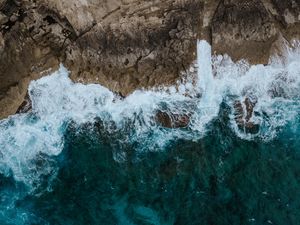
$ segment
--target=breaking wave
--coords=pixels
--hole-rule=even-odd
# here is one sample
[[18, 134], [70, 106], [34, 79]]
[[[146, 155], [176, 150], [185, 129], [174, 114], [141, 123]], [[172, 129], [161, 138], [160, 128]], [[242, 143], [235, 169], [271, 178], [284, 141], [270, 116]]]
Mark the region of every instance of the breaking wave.
[[[222, 106], [226, 106], [225, 114], [229, 119], [230, 128], [237, 137], [247, 140], [258, 140], [266, 142], [274, 139], [281, 129], [298, 118], [300, 109], [300, 47], [298, 42], [294, 42], [292, 47], [287, 47], [283, 57], [273, 57], [268, 65], [261, 65], [251, 66], [245, 61], [234, 62], [227, 56], [212, 56], [210, 45], [204, 41], [198, 41], [198, 59], [191, 68], [186, 81], [170, 87], [164, 87], [151, 90], [138, 90], [124, 99], [101, 85], [93, 84], [86, 85], [72, 82], [68, 76], [69, 72], [62, 65], [58, 71], [50, 75], [31, 82], [28, 92], [32, 103], [32, 110], [26, 113], [14, 115], [0, 122], [0, 173], [6, 177], [12, 176], [18, 183], [25, 184], [30, 193], [40, 187], [42, 176], [51, 177], [46, 185], [48, 192], [51, 188], [51, 180], [56, 177], [58, 169], [51, 157], [60, 155], [64, 147], [64, 135], [71, 126], [75, 130], [84, 125], [95, 124], [106, 132], [106, 136], [116, 147], [114, 154], [114, 160], [120, 162], [126, 159], [126, 150], [122, 149], [123, 144], [134, 143], [134, 150], [138, 152], [162, 151], [170, 141], [178, 139], [197, 141], [213, 128], [210, 124], [215, 120], [219, 119]], [[21, 194], [16, 194], [15, 199], [19, 198]]]
[[[176, 138], [196, 140], [204, 136], [210, 122], [218, 117], [221, 104], [224, 103], [230, 107], [228, 114], [232, 128], [238, 137], [246, 139], [260, 138], [267, 141], [275, 137], [279, 129], [299, 115], [300, 79], [300, 49], [295, 41], [293, 48], [288, 48], [284, 58], [273, 58], [268, 66], [261, 65], [251, 66], [244, 61], [235, 63], [227, 56], [211, 56], [211, 47], [206, 41], [198, 41], [198, 59], [194, 66], [198, 68], [197, 82], [190, 81], [171, 87], [158, 90], [138, 90], [123, 99], [103, 86], [95, 84], [86, 85], [72, 82], [68, 76], [68, 70], [62, 66], [57, 72], [30, 83], [29, 93], [32, 104], [32, 111], [24, 114], [15, 115], [0, 122], [0, 142], [1, 146], [0, 171], [5, 174], [13, 173], [14, 178], [32, 186], [38, 182], [38, 178], [44, 174], [55, 173], [51, 167], [43, 164], [50, 164], [44, 157], [61, 154], [64, 144], [64, 131], [70, 123], [79, 124], [99, 121], [111, 135], [117, 132], [123, 133], [117, 142], [137, 142], [139, 151], [152, 151], [161, 150], [171, 140]], [[165, 112], [170, 118], [174, 115], [187, 115], [189, 122], [186, 127], [175, 129], [165, 127], [158, 123], [156, 116], [157, 112]], [[247, 122], [259, 128], [254, 132], [247, 132], [245, 123], [243, 121], [247, 115], [247, 107], [245, 99], [252, 102], [251, 114]], [[121, 154], [115, 160], [121, 160]]]

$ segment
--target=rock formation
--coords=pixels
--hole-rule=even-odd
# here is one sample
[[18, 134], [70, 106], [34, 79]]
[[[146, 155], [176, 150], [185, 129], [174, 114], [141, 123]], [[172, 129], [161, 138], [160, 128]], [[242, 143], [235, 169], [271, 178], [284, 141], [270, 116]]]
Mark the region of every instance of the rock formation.
[[156, 113], [156, 117], [155, 119], [158, 124], [163, 127], [168, 128], [184, 128], [188, 126], [190, 122], [190, 119], [191, 115], [182, 114], [178, 114], [167, 112], [159, 111]]
[[71, 78], [76, 81], [99, 83], [106, 86], [112, 90], [126, 95], [139, 88], [174, 83], [189, 67], [196, 57], [196, 39], [205, 37], [211, 44], [215, 53], [228, 54], [235, 60], [244, 58], [253, 63], [267, 63], [270, 54], [274, 45], [280, 37], [288, 41], [300, 35], [300, 0], [157, 0], [14, 0], [0, 0], [0, 119], [15, 113], [25, 98], [29, 82], [57, 68], [59, 63], [63, 63], [71, 72]]
[[235, 120], [238, 127], [238, 128], [246, 133], [257, 134], [259, 131], [259, 124], [256, 123], [251, 120], [253, 116], [254, 110], [254, 108], [257, 103], [257, 99], [252, 99], [248, 97], [245, 97], [244, 101], [236, 101], [234, 105]]

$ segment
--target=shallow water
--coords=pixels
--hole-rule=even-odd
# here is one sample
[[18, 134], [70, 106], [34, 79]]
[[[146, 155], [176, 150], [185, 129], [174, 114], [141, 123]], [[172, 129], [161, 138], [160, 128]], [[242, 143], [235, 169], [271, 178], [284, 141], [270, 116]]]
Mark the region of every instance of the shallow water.
[[[269, 65], [250, 66], [244, 61], [233, 63], [228, 57], [212, 56], [210, 46], [202, 40], [198, 43], [197, 82], [188, 80], [174, 87], [145, 91], [137, 91], [123, 100], [100, 85], [75, 84], [69, 79], [67, 70], [62, 66], [58, 72], [31, 83], [29, 92], [33, 105], [33, 112], [13, 116], [0, 122], [0, 224], [196, 224], [300, 224], [300, 141], [298, 137], [300, 133], [300, 50], [296, 41], [292, 49], [287, 48], [284, 58], [271, 60]], [[235, 118], [235, 101], [243, 102], [247, 98], [256, 100], [250, 121], [258, 125], [259, 130], [251, 134], [240, 128]], [[174, 129], [162, 127], [155, 119], [157, 111], [189, 115], [191, 120], [187, 127]]]

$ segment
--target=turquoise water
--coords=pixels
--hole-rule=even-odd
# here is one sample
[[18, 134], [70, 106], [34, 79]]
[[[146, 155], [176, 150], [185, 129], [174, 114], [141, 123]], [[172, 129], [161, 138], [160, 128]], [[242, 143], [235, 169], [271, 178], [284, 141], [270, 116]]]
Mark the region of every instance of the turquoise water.
[[[44, 160], [51, 160], [58, 170], [55, 178], [48, 176], [42, 178], [44, 185], [32, 193], [28, 194], [22, 185], [15, 182], [12, 177], [1, 178], [1, 203], [5, 208], [5, 200], [17, 195], [18, 199], [10, 213], [12, 222], [10, 223], [6, 214], [1, 216], [1, 224], [20, 224], [21, 217], [15, 222], [15, 215], [22, 211], [26, 212], [27, 224], [212, 224], [299, 224], [300, 212], [300, 141], [299, 136], [300, 132], [299, 119], [286, 126], [273, 141], [265, 143], [260, 140], [245, 141], [237, 137], [228, 127], [226, 115], [222, 115], [210, 124], [211, 129], [205, 137], [195, 142], [183, 140], [174, 140], [162, 151], [136, 154], [135, 143], [118, 146], [114, 145], [114, 137], [109, 137], [99, 127], [91, 125], [74, 129], [71, 124], [65, 135], [66, 141], [63, 151], [59, 156], [49, 159], [45, 155]], [[115, 162], [114, 157], [114, 151], [127, 151], [126, 159], [122, 162]], [[46, 190], [50, 182], [51, 189]], [[28, 212], [32, 213], [28, 219]]]
[[[300, 69], [298, 51], [289, 51], [284, 62], [271, 63], [267, 66], [251, 67], [244, 62], [234, 63], [228, 58], [210, 58], [210, 47], [202, 42], [199, 46], [198, 66], [202, 72], [198, 72], [199, 84], [185, 83], [180, 86], [152, 91], [139, 91], [122, 100], [105, 88], [98, 85], [74, 84], [68, 77], [68, 72], [62, 67], [58, 72], [31, 83], [29, 91], [33, 106], [32, 112], [13, 116], [0, 122], [0, 224], [59, 224], [148, 225], [152, 224], [225, 225], [264, 224], [299, 225], [300, 217]], [[235, 101], [240, 101], [243, 106], [244, 98], [257, 99], [250, 121], [258, 125], [259, 129], [252, 134], [238, 127], [236, 117]], [[165, 128], [155, 121], [155, 114], [158, 110], [170, 114], [177, 113], [191, 116], [189, 126], [182, 128]]]

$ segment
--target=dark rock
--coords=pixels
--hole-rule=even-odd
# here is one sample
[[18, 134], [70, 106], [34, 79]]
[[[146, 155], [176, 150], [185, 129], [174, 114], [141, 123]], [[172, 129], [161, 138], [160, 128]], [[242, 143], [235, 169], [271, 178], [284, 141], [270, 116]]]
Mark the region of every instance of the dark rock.
[[16, 112], [17, 114], [22, 113], [26, 113], [31, 111], [32, 109], [32, 102], [28, 93], [28, 91], [23, 102], [19, 107], [17, 111]]
[[158, 123], [162, 126], [168, 128], [184, 128], [188, 126], [190, 122], [190, 115], [180, 114], [169, 113], [161, 111], [158, 111], [155, 118], [157, 123]]
[[297, 22], [299, 22], [300, 5], [300, 1], [298, 0], [283, 0], [285, 1], [279, 0], [272, 0], [273, 3], [277, 11], [277, 17], [283, 25], [287, 27], [288, 26]]
[[245, 132], [248, 133], [255, 134], [259, 132], [259, 124], [255, 124], [254, 122], [250, 121], [253, 115], [254, 108], [257, 102], [257, 100], [255, 99], [251, 99], [248, 97], [247, 96], [243, 102], [239, 101], [236, 101], [234, 104], [235, 116], [235, 120], [239, 128], [240, 129]]
[[228, 53], [234, 60], [238, 60], [242, 58], [249, 60], [252, 64], [266, 64], [269, 60], [272, 43], [276, 40], [278, 32], [275, 22], [264, 6], [261, 0], [231, 0], [227, 1], [222, 1], [217, 10], [212, 23], [212, 42], [214, 51], [221, 53]]
[[9, 21], [10, 20], [12, 22], [16, 22], [18, 20], [18, 16], [14, 14], [10, 17]]
[[0, 25], [2, 25], [8, 22], [9, 18], [4, 14], [0, 12]]

